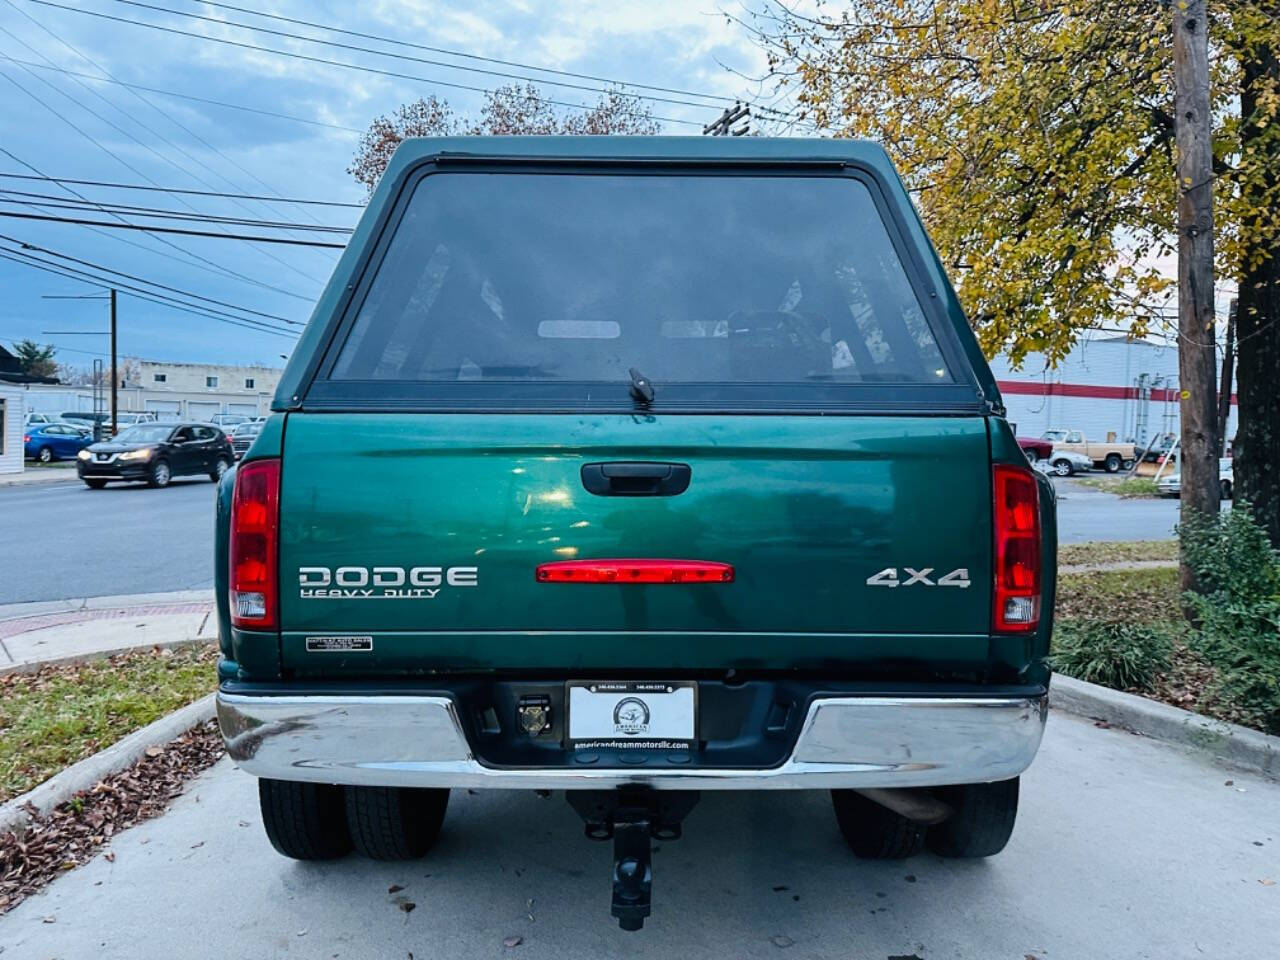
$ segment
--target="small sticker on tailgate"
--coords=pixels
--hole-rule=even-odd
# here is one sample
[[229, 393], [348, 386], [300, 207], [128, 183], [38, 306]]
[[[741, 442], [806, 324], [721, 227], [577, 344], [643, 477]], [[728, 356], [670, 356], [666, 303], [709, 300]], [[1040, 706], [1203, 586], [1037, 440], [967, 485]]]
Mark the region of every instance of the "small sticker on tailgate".
[[337, 636], [309, 636], [305, 638], [305, 647], [308, 652], [370, 652], [373, 648], [373, 638], [369, 635], [339, 635]]

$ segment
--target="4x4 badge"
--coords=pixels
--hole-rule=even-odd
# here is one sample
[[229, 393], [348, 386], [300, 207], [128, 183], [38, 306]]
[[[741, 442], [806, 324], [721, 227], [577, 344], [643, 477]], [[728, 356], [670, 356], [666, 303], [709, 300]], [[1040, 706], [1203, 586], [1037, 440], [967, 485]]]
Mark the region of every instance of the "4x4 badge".
[[910, 586], [918, 585], [931, 587], [940, 586], [966, 588], [970, 586], [968, 568], [958, 568], [936, 579], [930, 578], [935, 568], [927, 567], [918, 569], [905, 567], [901, 569], [907, 579], [899, 579], [898, 568], [886, 568], [866, 579], [867, 586], [889, 587]]

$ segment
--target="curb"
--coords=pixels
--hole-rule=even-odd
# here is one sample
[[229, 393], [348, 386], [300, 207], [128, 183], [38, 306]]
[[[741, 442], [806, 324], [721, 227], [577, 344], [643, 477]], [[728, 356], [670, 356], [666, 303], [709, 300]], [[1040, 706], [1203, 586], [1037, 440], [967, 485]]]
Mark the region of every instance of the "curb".
[[12, 674], [25, 674], [38, 672], [42, 667], [56, 667], [89, 662], [112, 657], [121, 654], [157, 649], [179, 649], [189, 646], [198, 646], [216, 642], [216, 638], [204, 638], [196, 637], [169, 641], [151, 642], [139, 645], [128, 645], [43, 660], [29, 661], [0, 665], [0, 678]]
[[93, 597], [0, 604], [0, 620], [12, 620], [57, 613], [67, 613], [91, 610], [110, 610], [136, 606], [157, 606], [195, 602], [215, 602], [213, 589], [192, 589], [188, 590], [143, 594], [110, 595]]
[[1280, 738], [1234, 724], [1216, 720], [1139, 696], [1114, 690], [1056, 673], [1050, 686], [1050, 707], [1085, 717], [1099, 719], [1136, 734], [1206, 752], [1230, 765], [1274, 779], [1280, 779]]
[[215, 694], [211, 693], [201, 699], [157, 720], [145, 727], [130, 734], [103, 750], [65, 769], [28, 792], [0, 805], [0, 831], [15, 830], [20, 832], [31, 819], [26, 807], [31, 804], [44, 815], [79, 792], [91, 788], [102, 779], [127, 767], [143, 756], [148, 747], [165, 744], [215, 715]]

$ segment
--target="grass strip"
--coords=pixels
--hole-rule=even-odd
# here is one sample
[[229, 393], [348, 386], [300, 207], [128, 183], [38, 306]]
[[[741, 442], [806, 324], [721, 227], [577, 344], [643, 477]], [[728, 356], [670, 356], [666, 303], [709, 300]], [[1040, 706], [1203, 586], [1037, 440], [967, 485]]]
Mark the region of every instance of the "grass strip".
[[167, 650], [144, 650], [79, 664], [40, 668], [39, 672], [0, 676], [0, 803], [26, 792], [66, 767], [101, 750], [137, 730], [215, 690], [216, 644]]

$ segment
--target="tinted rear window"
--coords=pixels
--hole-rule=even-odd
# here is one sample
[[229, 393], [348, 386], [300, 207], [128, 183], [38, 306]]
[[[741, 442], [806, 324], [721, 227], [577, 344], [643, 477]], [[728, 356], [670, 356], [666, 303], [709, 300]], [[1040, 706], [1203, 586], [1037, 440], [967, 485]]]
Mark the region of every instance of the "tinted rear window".
[[867, 187], [857, 179], [838, 177], [441, 173], [419, 180], [330, 373], [332, 380], [627, 382], [634, 366], [656, 383], [951, 383], [953, 379]]

